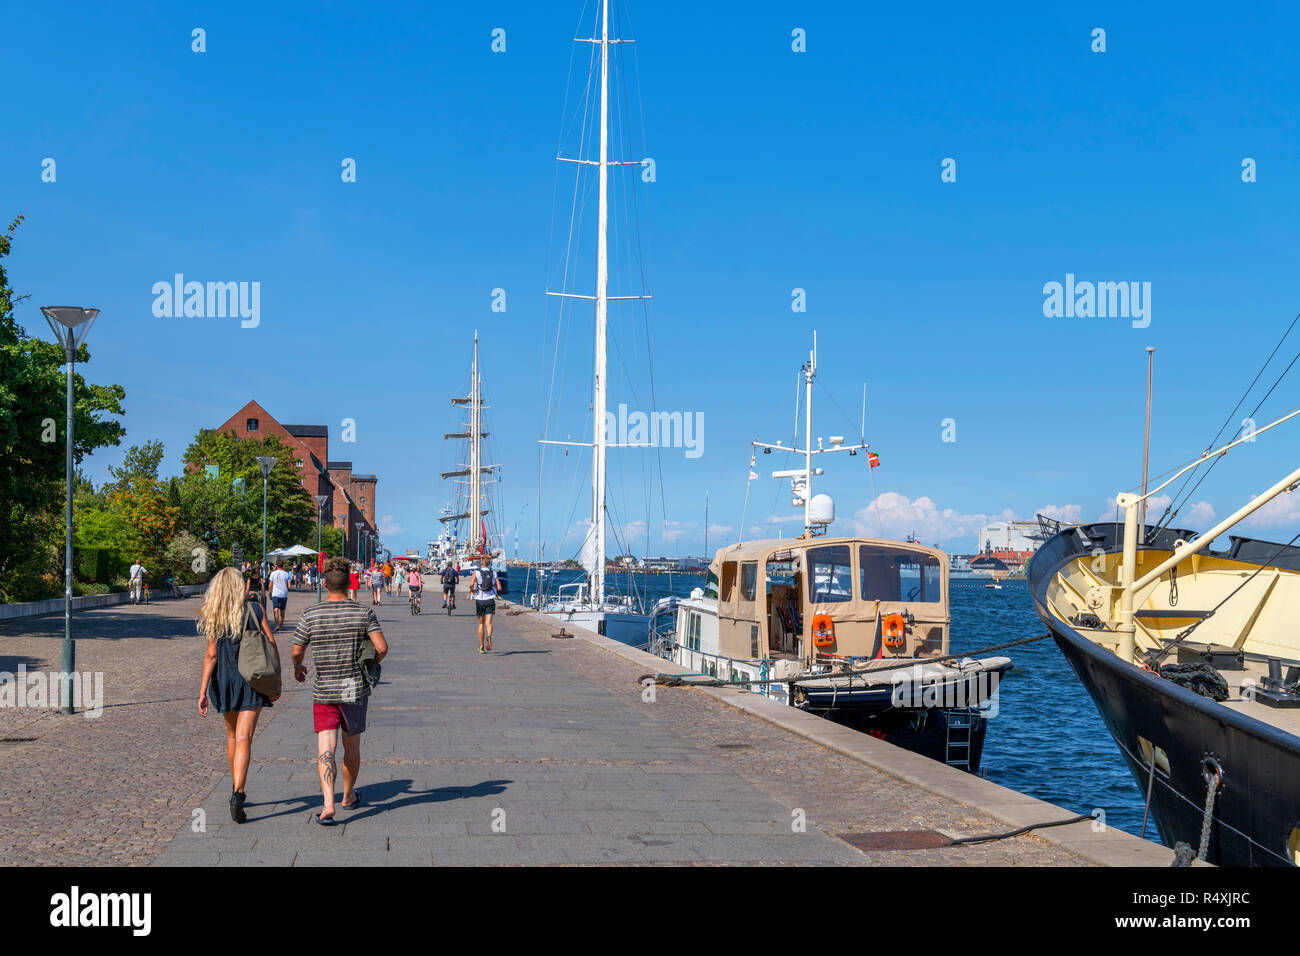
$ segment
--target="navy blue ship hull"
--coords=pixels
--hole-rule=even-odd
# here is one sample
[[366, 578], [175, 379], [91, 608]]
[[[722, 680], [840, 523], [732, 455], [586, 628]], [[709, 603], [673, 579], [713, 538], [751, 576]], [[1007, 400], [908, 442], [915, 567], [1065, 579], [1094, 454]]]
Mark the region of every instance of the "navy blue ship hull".
[[[1143, 795], [1150, 789], [1150, 813], [1162, 841], [1169, 846], [1185, 842], [1195, 851], [1200, 848], [1210, 774], [1215, 765], [1223, 770], [1210, 821], [1207, 860], [1221, 866], [1265, 866], [1294, 864], [1290, 843], [1292, 830], [1300, 826], [1300, 738], [1232, 710], [1120, 658], [1086, 638], [1046, 610], [1045, 589], [1058, 568], [1082, 554], [1116, 550], [1119, 525], [1094, 526], [1060, 533], [1041, 548], [1030, 563], [1030, 589], [1037, 611], [1096, 706]], [[1155, 775], [1139, 737], [1165, 753], [1170, 771], [1166, 775], [1158, 760]], [[1169, 548], [1174, 537], [1190, 538], [1191, 532], [1180, 530], [1159, 533], [1155, 546]]]

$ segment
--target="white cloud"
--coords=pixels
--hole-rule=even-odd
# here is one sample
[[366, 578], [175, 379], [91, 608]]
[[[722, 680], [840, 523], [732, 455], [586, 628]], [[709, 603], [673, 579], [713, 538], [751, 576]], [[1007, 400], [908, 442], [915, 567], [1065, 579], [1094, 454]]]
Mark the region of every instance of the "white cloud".
[[972, 546], [981, 528], [992, 520], [1007, 520], [1017, 517], [1009, 508], [998, 514], [975, 513], [965, 514], [951, 508], [940, 508], [929, 496], [921, 496], [913, 500], [898, 492], [884, 492], [865, 507], [858, 510], [851, 519], [837, 520], [835, 533], [846, 533], [858, 536], [881, 536], [892, 539], [901, 539], [914, 531], [919, 540], [926, 543], [955, 541], [959, 539], [968, 539], [967, 544]]
[[1057, 505], [1048, 504], [1038, 509], [1033, 513], [1065, 522], [1078, 522], [1082, 520], [1082, 506], [1077, 504]]
[[1300, 494], [1288, 494], [1284, 493], [1271, 500], [1252, 515], [1245, 523], [1262, 528], [1273, 528], [1292, 525], [1300, 522]]
[[400, 524], [395, 521], [391, 515], [385, 515], [380, 518], [378, 529], [381, 535], [394, 535], [400, 533], [402, 529]]
[[[1147, 524], [1165, 523], [1174, 526], [1190, 526], [1192, 530], [1204, 531], [1215, 521], [1216, 513], [1212, 504], [1204, 500], [1182, 505], [1177, 515], [1171, 518], [1164, 513], [1173, 499], [1167, 494], [1157, 494], [1147, 501]], [[1123, 520], [1123, 510], [1117, 508], [1115, 497], [1109, 497], [1106, 507], [1096, 520], [1107, 522]]]

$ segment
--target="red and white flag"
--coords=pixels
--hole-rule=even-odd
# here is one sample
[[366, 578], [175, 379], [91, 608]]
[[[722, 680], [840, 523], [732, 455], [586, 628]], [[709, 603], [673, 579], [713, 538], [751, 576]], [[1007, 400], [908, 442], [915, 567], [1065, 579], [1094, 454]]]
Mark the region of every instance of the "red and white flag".
[[869, 466], [872, 468], [878, 467], [880, 463], [879, 453], [869, 452], [868, 454]]

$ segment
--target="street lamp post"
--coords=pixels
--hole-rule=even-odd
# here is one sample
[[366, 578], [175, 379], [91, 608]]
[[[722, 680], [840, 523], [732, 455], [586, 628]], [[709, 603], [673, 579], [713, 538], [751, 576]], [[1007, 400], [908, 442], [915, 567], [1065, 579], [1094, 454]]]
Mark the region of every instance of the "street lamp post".
[[67, 364], [65, 446], [66, 515], [65, 520], [65, 633], [62, 645], [60, 685], [61, 710], [66, 714], [72, 714], [71, 676], [75, 667], [75, 647], [72, 628], [73, 568], [73, 453], [74, 401], [74, 368], [76, 351], [85, 341], [100, 310], [79, 307], [42, 307], [41, 311], [45, 316], [58, 342], [63, 348]]
[[266, 562], [267, 514], [267, 488], [269, 481], [269, 474], [276, 460], [273, 456], [257, 456], [256, 460], [263, 475], [264, 481], [264, 496], [261, 560], [262, 570], [265, 574]]
[[363, 543], [364, 529], [365, 525], [364, 522], [359, 521], [354, 523], [357, 530], [357, 535], [355, 552], [358, 562], [362, 560], [361, 555]]
[[328, 496], [324, 495], [314, 495], [313, 497], [318, 507], [318, 542], [317, 555], [318, 573], [317, 577], [318, 583], [318, 603], [322, 600], [321, 585], [323, 574], [323, 569], [320, 565], [320, 553], [322, 545], [322, 534], [321, 525], [324, 505], [328, 502]]

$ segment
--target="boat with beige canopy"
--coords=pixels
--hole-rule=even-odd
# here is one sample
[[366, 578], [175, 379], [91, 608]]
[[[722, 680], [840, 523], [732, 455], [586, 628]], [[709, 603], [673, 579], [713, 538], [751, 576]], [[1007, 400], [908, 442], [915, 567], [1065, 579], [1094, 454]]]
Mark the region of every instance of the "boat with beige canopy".
[[815, 456], [867, 450], [866, 442], [848, 445], [837, 435], [827, 443], [811, 436], [812, 384], [816, 374], [816, 346], [802, 370], [806, 389], [805, 448], [755, 442], [754, 447], [802, 457], [803, 467], [772, 472], [774, 477], [791, 479], [795, 506], [805, 510], [802, 537], [742, 542], [717, 550], [704, 586], [687, 597], [665, 600], [657, 610], [673, 616], [651, 636], [654, 652], [698, 673], [745, 685], [752, 691], [829, 718], [976, 773], [988, 719], [1001, 675], [1012, 666], [1008, 657], [950, 659], [949, 558], [943, 551], [914, 542], [862, 537], [826, 537], [835, 510], [828, 495], [812, 495]]

